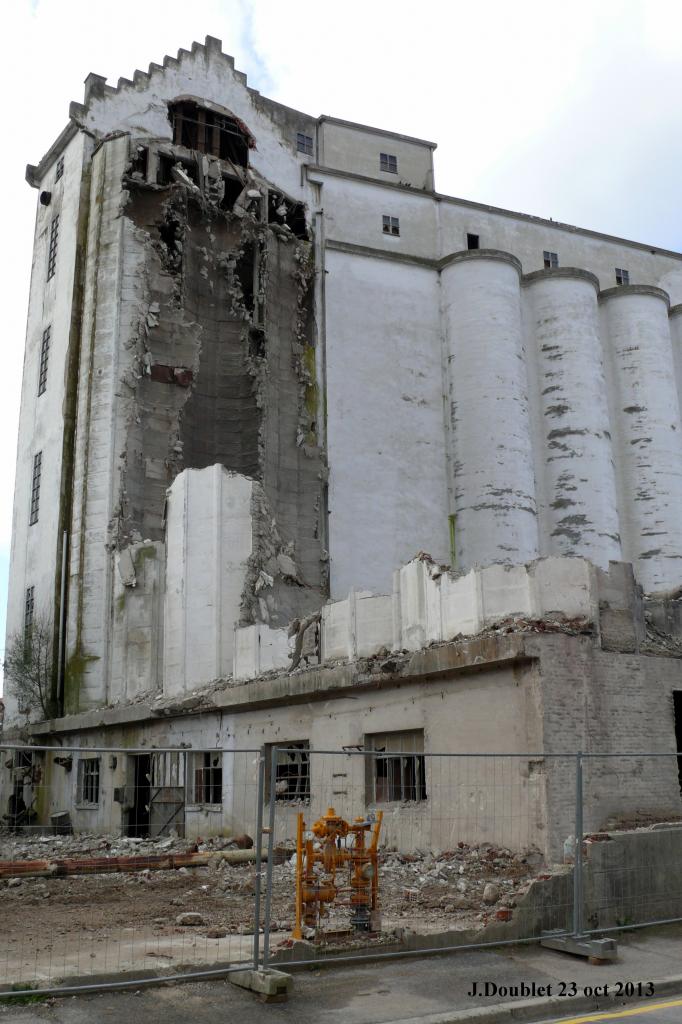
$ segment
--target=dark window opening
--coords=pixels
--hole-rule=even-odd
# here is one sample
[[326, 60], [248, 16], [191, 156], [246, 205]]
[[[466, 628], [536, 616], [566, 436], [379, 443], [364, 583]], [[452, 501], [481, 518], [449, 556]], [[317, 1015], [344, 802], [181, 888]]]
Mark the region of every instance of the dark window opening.
[[676, 748], [678, 755], [677, 761], [678, 767], [678, 774], [681, 793], [682, 791], [682, 690], [678, 691], [673, 691], [673, 702], [674, 720], [676, 743]]
[[95, 805], [99, 804], [100, 788], [100, 758], [81, 758], [78, 765], [77, 794], [77, 804]]
[[618, 286], [622, 286], [629, 285], [630, 282], [629, 277], [629, 271], [625, 269], [619, 268], [615, 268], [616, 282]]
[[64, 156], [60, 156], [57, 161], [56, 166], [55, 181], [59, 181], [62, 177], [64, 173]]
[[158, 157], [156, 183], [160, 185], [169, 185], [171, 182], [171, 171], [176, 161], [175, 158], [159, 152]]
[[31, 499], [29, 525], [37, 523], [39, 516], [40, 490], [42, 466], [42, 451], [40, 451], [34, 457], [31, 492]]
[[425, 774], [424, 735], [422, 730], [416, 730], [367, 736], [365, 745], [368, 750], [374, 752], [367, 758], [368, 770], [368, 798], [371, 803], [383, 803], [399, 801], [423, 801], [427, 799]]
[[254, 259], [254, 245], [246, 243], [242, 245], [241, 253], [238, 258], [234, 272], [241, 288], [243, 305], [248, 312], [252, 314], [254, 310], [254, 276], [255, 272]]
[[398, 236], [400, 235], [399, 218], [386, 215], [382, 215], [382, 225], [383, 233]]
[[393, 173], [397, 173], [398, 169], [398, 165], [397, 156], [385, 153], [380, 153], [380, 170], [384, 172]]
[[190, 772], [191, 802], [197, 804], [222, 804], [222, 753], [213, 751], [192, 753], [190, 760]]
[[49, 191], [43, 191], [40, 193], [39, 200], [41, 205], [46, 206], [50, 205], [52, 193]]
[[313, 156], [313, 137], [301, 132], [296, 132], [296, 143], [298, 152]]
[[307, 239], [308, 235], [304, 204], [291, 201], [284, 197], [281, 193], [270, 191], [268, 195], [268, 223], [278, 223], [286, 226], [298, 238]]
[[200, 186], [199, 173], [196, 161], [191, 159], [182, 159], [161, 153], [158, 160], [156, 183], [160, 185], [169, 185], [175, 182], [186, 183], [182, 181], [182, 175], [177, 175], [176, 170], [182, 171], [185, 176], [195, 185]]
[[557, 268], [559, 264], [558, 255], [557, 253], [548, 251], [543, 251], [543, 260], [545, 269], [550, 269]]
[[40, 356], [39, 373], [38, 396], [42, 395], [46, 391], [51, 330], [51, 324], [43, 330]]
[[[275, 784], [275, 797], [277, 801], [306, 803], [310, 802], [310, 746], [308, 740], [302, 741], [289, 741], [282, 743], [282, 749], [277, 749], [277, 756]], [[275, 745], [271, 745], [266, 748], [266, 776], [268, 783], [266, 790], [266, 799], [269, 800], [269, 766], [271, 762], [271, 751]]]
[[477, 234], [467, 233], [467, 250], [478, 250], [480, 246], [479, 245], [479, 235]]
[[48, 250], [47, 277], [48, 282], [54, 276], [56, 269], [57, 248], [58, 244], [59, 224], [59, 214], [55, 214], [50, 227], [49, 245]]
[[184, 101], [173, 105], [169, 109], [169, 115], [173, 128], [173, 140], [174, 144], [209, 154], [243, 167], [248, 166], [248, 149], [253, 143], [252, 138], [238, 120], [200, 106], [193, 101]]
[[251, 327], [249, 330], [249, 353], [252, 358], [260, 359], [265, 357], [266, 351], [266, 340], [264, 330], [260, 327]]
[[242, 192], [244, 187], [241, 180], [229, 175], [224, 175], [223, 178], [225, 187], [224, 190], [224, 195], [220, 205], [222, 209], [232, 210], [235, 202]]
[[178, 270], [182, 262], [182, 241], [184, 233], [182, 225], [174, 216], [172, 209], [168, 209], [166, 219], [158, 225], [159, 238], [161, 245], [162, 261], [168, 265], [173, 270]]

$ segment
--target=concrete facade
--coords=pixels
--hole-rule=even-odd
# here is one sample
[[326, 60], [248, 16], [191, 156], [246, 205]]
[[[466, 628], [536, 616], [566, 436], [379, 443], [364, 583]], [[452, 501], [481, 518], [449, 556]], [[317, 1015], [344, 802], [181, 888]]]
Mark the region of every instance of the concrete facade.
[[[587, 742], [615, 749], [634, 741], [616, 704], [624, 687], [642, 742], [675, 749], [669, 695], [682, 685], [677, 641], [647, 651], [642, 590], [667, 622], [679, 621], [668, 605], [682, 586], [682, 255], [441, 194], [434, 189], [433, 143], [325, 116], [316, 118], [265, 99], [249, 85], [213, 37], [112, 86], [92, 74], [63, 134], [27, 178], [38, 194], [15, 494], [7, 641], [26, 635], [28, 606], [48, 620], [54, 639], [48, 708], [25, 713], [9, 681], [5, 728], [96, 743], [253, 747], [285, 740], [340, 748], [392, 732], [423, 731], [424, 753], [563, 751]], [[568, 822], [561, 769], [519, 762], [512, 771], [529, 843], [553, 851]], [[83, 821], [127, 827], [113, 792], [126, 786], [127, 766], [102, 787], [102, 814], [87, 807]], [[500, 664], [458, 643], [504, 628], [514, 635]], [[677, 781], [661, 769], [661, 807], [676, 810]], [[484, 800], [476, 829], [498, 842], [523, 843], [486, 823]], [[453, 837], [431, 834], [415, 808], [414, 835], [439, 846]], [[64, 778], [50, 799], [52, 812], [71, 800]], [[210, 806], [197, 829], [229, 827]], [[549, 637], [520, 638], [537, 621], [549, 623]], [[182, 718], [195, 705], [205, 711], [201, 721]], [[363, 788], [364, 769], [358, 757], [356, 792]], [[49, 328], [47, 386], [41, 382]], [[615, 287], [617, 267], [630, 282]]]

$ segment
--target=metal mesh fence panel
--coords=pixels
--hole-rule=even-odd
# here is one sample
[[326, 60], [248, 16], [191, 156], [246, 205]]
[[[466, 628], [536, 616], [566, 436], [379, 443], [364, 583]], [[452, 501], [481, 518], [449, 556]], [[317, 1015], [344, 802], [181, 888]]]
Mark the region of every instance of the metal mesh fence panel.
[[583, 918], [585, 931], [598, 932], [682, 919], [682, 805], [679, 768], [682, 758], [674, 754], [619, 755], [584, 755], [583, 760], [584, 791], [583, 874], [584, 903]]
[[256, 895], [256, 821], [263, 797], [261, 753], [254, 750], [221, 750], [4, 747], [0, 749], [0, 873], [3, 907], [0, 946], [0, 985], [17, 987], [54, 986], [68, 980], [127, 973], [140, 976], [159, 969], [188, 974], [197, 969], [252, 960]]
[[[548, 780], [558, 769], [564, 785], [573, 785], [566, 803], [568, 831], [575, 816], [575, 758], [551, 759], [530, 756], [426, 754], [414, 734], [392, 734], [370, 738], [371, 748], [332, 752], [293, 748], [272, 748], [267, 768], [266, 797], [272, 830], [273, 863], [268, 865], [269, 884], [266, 911], [267, 958], [291, 958], [291, 937], [307, 939], [310, 947], [297, 951], [308, 958], [364, 944], [376, 948], [426, 948], [435, 940], [439, 948], [540, 937], [544, 931], [570, 929], [573, 903], [572, 866], [558, 863], [545, 826]], [[377, 834], [376, 866], [366, 852]]]

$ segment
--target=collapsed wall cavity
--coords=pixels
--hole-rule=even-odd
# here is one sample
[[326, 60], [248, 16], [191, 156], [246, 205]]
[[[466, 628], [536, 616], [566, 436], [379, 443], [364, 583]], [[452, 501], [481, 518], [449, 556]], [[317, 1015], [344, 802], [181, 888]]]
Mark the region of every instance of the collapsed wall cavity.
[[[253, 542], [246, 554], [239, 603], [216, 627], [229, 634], [236, 622], [282, 624], [323, 604], [327, 588], [323, 517], [324, 458], [317, 442], [317, 416], [312, 303], [313, 260], [302, 208], [260, 182], [241, 189], [215, 188], [215, 174], [190, 175], [185, 165], [157, 163], [165, 183], [145, 181], [133, 162], [124, 214], [133, 223], [138, 244], [143, 250], [143, 303], [130, 344], [135, 347], [134, 369], [124, 380], [132, 396], [121, 457], [119, 513], [113, 543], [119, 551], [143, 541], [163, 542], [166, 536], [167, 490], [183, 471], [219, 467], [249, 482]], [[176, 572], [168, 549], [168, 579]], [[219, 657], [216, 668], [230, 659]]]

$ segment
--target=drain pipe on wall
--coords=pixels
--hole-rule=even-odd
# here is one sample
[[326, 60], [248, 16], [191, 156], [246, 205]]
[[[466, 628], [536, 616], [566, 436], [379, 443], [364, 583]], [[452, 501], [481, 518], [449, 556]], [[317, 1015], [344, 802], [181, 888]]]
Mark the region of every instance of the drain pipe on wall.
[[64, 650], [66, 615], [66, 584], [67, 562], [68, 536], [67, 531], [63, 531], [62, 544], [62, 557], [60, 591], [59, 625], [58, 642], [57, 685], [57, 699], [59, 708], [63, 714], [64, 694]]

